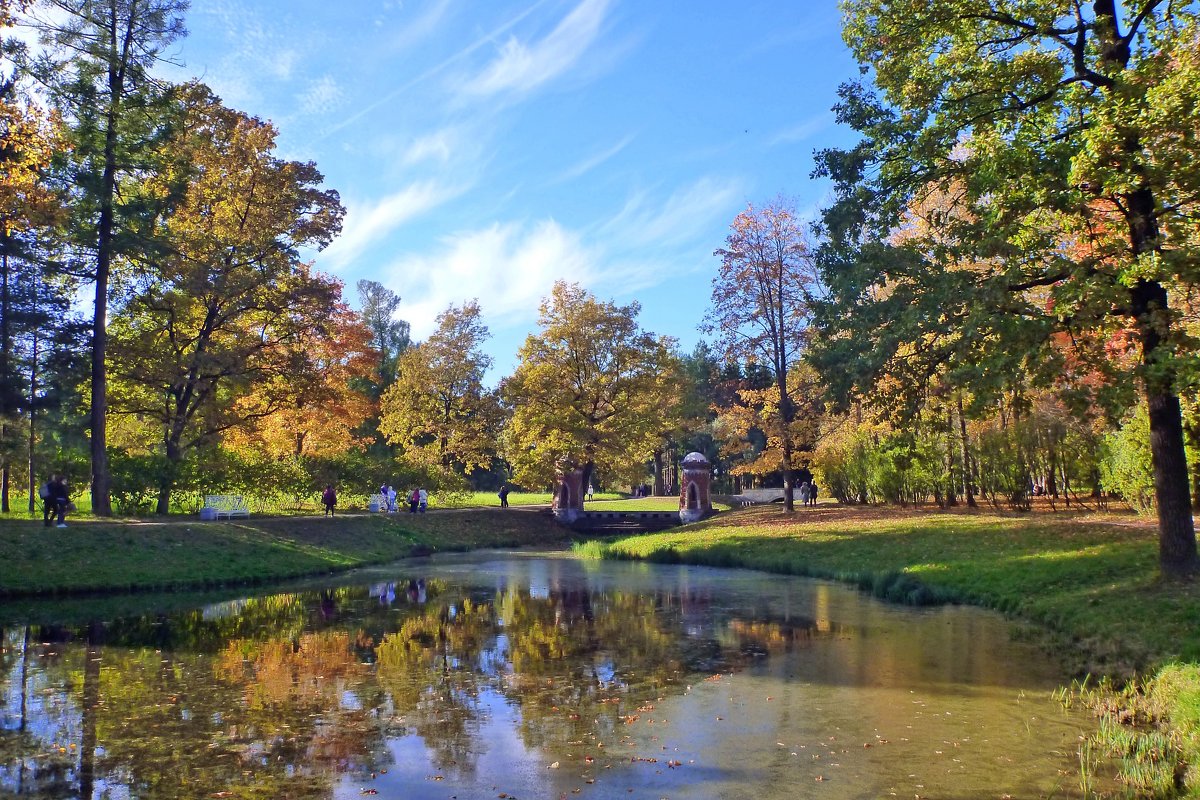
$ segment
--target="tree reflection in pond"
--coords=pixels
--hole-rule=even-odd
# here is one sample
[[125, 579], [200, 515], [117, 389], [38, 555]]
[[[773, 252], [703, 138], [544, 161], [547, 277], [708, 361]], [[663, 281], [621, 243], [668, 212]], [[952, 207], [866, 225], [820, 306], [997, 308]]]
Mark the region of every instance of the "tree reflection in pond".
[[[661, 775], [671, 756], [639, 758], [653, 735], [634, 740], [633, 730], [669, 731], [660, 709], [714, 675], [740, 672], [846, 632], [837, 623], [771, 610], [769, 601], [756, 601], [754, 613], [716, 602], [702, 580], [628, 588], [585, 579], [534, 586], [515, 581], [450, 576], [428, 581], [397, 577], [374, 584], [250, 598], [172, 615], [150, 614], [76, 627], [17, 627], [4, 630], [0, 662], [4, 706], [0, 736], [0, 791], [36, 796], [225, 797], [326, 797], [391, 772], [407, 776], [391, 788], [408, 792], [437, 783], [446, 790], [492, 792], [496, 760], [513, 751], [534, 759], [543, 775], [523, 778], [526, 791], [579, 789], [611, 766], [613, 775], [645, 760]], [[552, 763], [563, 772], [546, 778]]]

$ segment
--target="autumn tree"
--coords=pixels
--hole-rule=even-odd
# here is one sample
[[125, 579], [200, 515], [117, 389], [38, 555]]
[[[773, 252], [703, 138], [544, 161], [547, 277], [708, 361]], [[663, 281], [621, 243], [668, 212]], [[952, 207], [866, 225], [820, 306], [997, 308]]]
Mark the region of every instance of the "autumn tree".
[[276, 130], [269, 124], [227, 108], [201, 85], [190, 85], [181, 96], [186, 124], [170, 146], [188, 179], [181, 196], [159, 220], [157, 235], [170, 247], [150, 251], [122, 285], [121, 313], [115, 320], [111, 363], [117, 382], [113, 389], [113, 410], [155, 423], [168, 465], [159, 488], [158, 513], [167, 513], [176, 469], [191, 448], [213, 441], [225, 430], [293, 408], [325, 368], [314, 356], [316, 342], [335, 337], [341, 284], [313, 273], [299, 258], [299, 249], [324, 247], [339, 230], [343, 213], [336, 191], [321, 188], [322, 177], [313, 164], [279, 159], [274, 153]]
[[722, 260], [718, 275], [713, 279], [711, 304], [701, 329], [717, 335], [717, 344], [727, 361], [752, 361], [769, 369], [777, 395], [773, 405], [777, 421], [779, 468], [783, 473], [785, 509], [793, 512], [793, 457], [795, 449], [792, 427], [796, 417], [796, 403], [788, 377], [804, 354], [809, 318], [809, 297], [813, 288], [814, 273], [803, 227], [793, 208], [781, 199], [759, 209], [749, 206], [734, 219], [725, 246], [714, 253]]
[[[897, 265], [913, 274], [911, 305], [917, 318], [956, 323], [968, 351], [978, 343], [1004, 343], [972, 351], [975, 359], [1000, 373], [1019, 361], [1035, 369], [1051, 336], [1132, 326], [1140, 342], [1140, 363], [1135, 372], [1149, 409], [1163, 574], [1190, 575], [1200, 567], [1189, 503], [1179, 397], [1197, 350], [1184, 336], [1171, 305], [1171, 289], [1192, 286], [1198, 277], [1196, 230], [1200, 212], [1200, 172], [1195, 157], [1200, 120], [1200, 11], [1195, 5], [1144, 0], [1125, 8], [1109, 0], [1090, 3], [989, 1], [929, 4], [912, 0], [853, 0], [847, 4], [845, 37], [869, 77], [841, 89], [838, 119], [863, 135], [858, 146], [819, 154], [817, 172], [835, 181], [836, 199], [823, 217], [830, 244], [822, 261], [837, 313], [859, 331], [858, 301], [871, 287], [883, 284]], [[955, 203], [966, 212], [945, 216], [955, 260], [967, 255], [986, 269], [951, 274], [944, 268], [947, 252], [886, 244], [916, 192], [937, 182], [960, 188]], [[919, 345], [930, 331], [918, 324], [894, 334]], [[876, 316], [872, 327], [885, 331], [891, 321]], [[1005, 320], [986, 323], [977, 337], [974, 321]], [[931, 311], [947, 302], [947, 314]]]
[[599, 301], [577, 284], [558, 281], [540, 307], [539, 332], [528, 337], [519, 352], [520, 365], [500, 388], [512, 415], [506, 433], [506, 458], [514, 467], [517, 480], [530, 485], [551, 485], [558, 464], [567, 459], [582, 468], [585, 487], [597, 469], [609, 480], [638, 479], [655, 450], [661, 432], [670, 428], [665, 418], [674, 413], [680, 399], [677, 359], [672, 356], [673, 341], [642, 330], [636, 320], [641, 307], [635, 302], [625, 306]]
[[[235, 402], [235, 415], [246, 420], [247, 424], [233, 427], [222, 437], [223, 444], [234, 450], [250, 450], [276, 457], [309, 458], [338, 456], [363, 443], [358, 432], [363, 423], [378, 417], [378, 402], [360, 388], [374, 370], [376, 353], [370, 345], [371, 334], [359, 315], [343, 303], [336, 303], [303, 343], [304, 364], [298, 372], [258, 386]], [[277, 398], [280, 394], [289, 399], [281, 404]]]
[[483, 385], [491, 360], [481, 348], [491, 334], [482, 322], [479, 303], [471, 301], [459, 306], [451, 306], [437, 317], [437, 329], [426, 341], [405, 350], [398, 359], [395, 380], [383, 395], [380, 428], [389, 442], [402, 448], [404, 460], [435, 474], [451, 485], [459, 482], [459, 477], [489, 465], [495, 455], [500, 427], [500, 409], [497, 396]]
[[143, 246], [134, 232], [145, 223], [143, 197], [120, 189], [156, 168], [149, 162], [167, 123], [160, 114], [169, 88], [152, 75], [168, 46], [185, 33], [182, 16], [189, 4], [184, 0], [48, 0], [38, 6], [35, 21], [48, 48], [34, 70], [70, 128], [70, 156], [63, 172], [71, 189], [72, 226], [76, 247], [92, 261], [86, 274], [94, 283], [90, 409], [92, 510], [102, 516], [112, 515], [107, 450], [107, 360], [110, 281], [114, 260]]

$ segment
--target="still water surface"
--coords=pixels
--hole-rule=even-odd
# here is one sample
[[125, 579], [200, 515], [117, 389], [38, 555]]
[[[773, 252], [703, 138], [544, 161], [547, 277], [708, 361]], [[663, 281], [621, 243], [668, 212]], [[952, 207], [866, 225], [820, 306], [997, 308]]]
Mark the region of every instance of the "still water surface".
[[100, 621], [49, 624], [35, 606], [18, 612], [38, 624], [6, 624], [0, 637], [0, 793], [35, 797], [506, 798], [945, 798], [1077, 796], [1079, 738], [1092, 728], [1087, 717], [1063, 710], [1050, 694], [1065, 678], [1034, 646], [1014, 640], [1011, 625], [996, 615], [969, 608], [910, 609], [888, 605], [836, 584], [733, 570], [576, 560], [564, 554], [481, 553], [398, 564], [283, 593], [228, 600], [185, 611], [150, 612], [154, 599], [130, 599], [127, 613]]

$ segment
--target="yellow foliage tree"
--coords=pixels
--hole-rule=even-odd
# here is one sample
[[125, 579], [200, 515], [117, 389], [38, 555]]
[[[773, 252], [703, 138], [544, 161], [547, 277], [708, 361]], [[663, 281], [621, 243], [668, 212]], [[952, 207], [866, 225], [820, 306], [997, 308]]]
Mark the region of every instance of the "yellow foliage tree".
[[519, 352], [520, 367], [500, 387], [512, 415], [506, 432], [505, 453], [518, 481], [527, 485], [549, 486], [561, 461], [570, 461], [583, 469], [585, 487], [596, 469], [608, 480], [640, 480], [664, 429], [668, 430], [680, 406], [680, 367], [670, 337], [657, 337], [637, 326], [638, 303], [622, 306], [597, 300], [577, 284], [558, 281], [540, 308], [540, 333], [529, 336]]

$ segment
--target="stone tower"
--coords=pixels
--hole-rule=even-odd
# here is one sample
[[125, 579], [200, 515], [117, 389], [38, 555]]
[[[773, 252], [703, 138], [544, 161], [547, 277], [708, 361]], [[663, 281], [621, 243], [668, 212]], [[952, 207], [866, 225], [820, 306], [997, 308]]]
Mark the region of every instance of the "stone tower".
[[711, 468], [705, 456], [697, 452], [692, 452], [682, 460], [681, 490], [679, 504], [679, 514], [681, 522], [688, 523], [697, 521], [711, 514], [713, 510], [711, 505], [710, 490]]
[[559, 463], [556, 473], [557, 483], [552, 504], [552, 511], [557, 521], [566, 524], [571, 524], [578, 520], [583, 514], [584, 489], [582, 485], [583, 469], [575, 466], [573, 462], [565, 460]]

